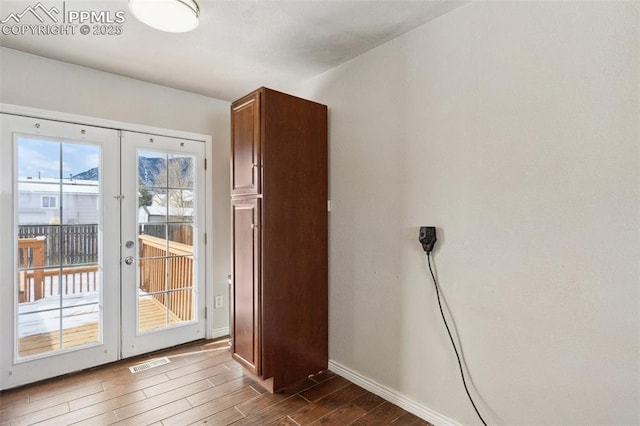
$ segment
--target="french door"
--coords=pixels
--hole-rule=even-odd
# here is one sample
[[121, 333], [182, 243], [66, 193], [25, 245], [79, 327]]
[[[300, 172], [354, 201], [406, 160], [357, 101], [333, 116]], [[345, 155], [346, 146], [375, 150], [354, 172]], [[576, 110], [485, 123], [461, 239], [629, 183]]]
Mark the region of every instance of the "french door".
[[2, 114], [0, 148], [0, 253], [0, 290], [2, 389], [7, 388], [116, 360], [119, 355], [119, 240], [117, 231], [120, 225], [120, 203], [113, 195], [119, 194], [119, 178], [117, 168], [105, 166], [119, 163], [119, 134], [113, 130]]
[[204, 209], [203, 167], [196, 167], [204, 162], [204, 143], [60, 122], [0, 114], [0, 292], [0, 388], [4, 389], [117, 360], [121, 358], [204, 337], [203, 257]]
[[169, 346], [205, 337], [204, 311], [205, 307], [204, 286], [204, 220], [204, 143], [200, 142], [132, 132], [122, 132], [122, 204], [123, 208], [122, 223], [122, 354], [126, 357]]

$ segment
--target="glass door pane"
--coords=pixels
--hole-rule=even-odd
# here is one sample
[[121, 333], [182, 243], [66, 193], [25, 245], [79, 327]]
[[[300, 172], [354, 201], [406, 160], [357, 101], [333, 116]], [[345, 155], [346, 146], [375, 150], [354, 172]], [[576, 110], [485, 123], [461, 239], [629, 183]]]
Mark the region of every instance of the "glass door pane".
[[139, 260], [138, 265], [138, 315], [137, 319], [138, 333], [161, 329], [194, 320], [194, 249], [193, 244], [195, 157], [190, 155], [178, 155], [156, 150], [137, 149], [138, 210], [137, 218]]
[[101, 188], [99, 169], [101, 158], [101, 146], [87, 142], [66, 141], [29, 135], [17, 135], [15, 140], [16, 162], [17, 202], [15, 206], [18, 262], [17, 267], [17, 353], [18, 359], [65, 349], [102, 343], [101, 281], [98, 230], [102, 227], [100, 214]]

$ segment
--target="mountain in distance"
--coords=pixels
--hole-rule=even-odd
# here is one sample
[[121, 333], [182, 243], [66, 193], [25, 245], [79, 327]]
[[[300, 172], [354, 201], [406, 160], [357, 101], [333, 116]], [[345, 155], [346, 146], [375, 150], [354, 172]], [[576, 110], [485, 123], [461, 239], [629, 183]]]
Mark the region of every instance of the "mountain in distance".
[[[142, 156], [138, 158], [138, 175], [144, 186], [162, 186], [166, 185], [166, 178], [156, 178], [167, 173], [166, 171], [167, 167], [165, 159], [156, 157], [150, 158]], [[171, 171], [176, 171], [186, 179], [193, 177], [193, 173], [190, 169], [192, 160], [190, 157], [169, 158], [169, 167]], [[186, 185], [186, 181], [181, 183]]]
[[72, 179], [77, 180], [98, 180], [99, 178], [99, 168], [95, 167], [81, 173], [72, 176]]
[[[164, 158], [150, 158], [142, 156], [138, 158], [138, 174], [144, 186], [152, 186], [157, 185], [156, 176], [160, 175], [166, 168], [166, 162]], [[191, 158], [187, 157], [181, 157], [177, 158], [173, 158], [169, 160], [170, 168], [174, 163], [183, 176], [187, 176], [191, 174], [189, 170]], [[73, 179], [80, 180], [99, 180], [99, 168], [96, 167], [72, 176]]]
[[155, 177], [161, 173], [161, 170], [165, 168], [165, 159], [155, 157], [153, 158], [143, 157], [142, 156], [138, 158], [138, 175], [141, 181], [144, 186], [153, 186], [155, 182]]

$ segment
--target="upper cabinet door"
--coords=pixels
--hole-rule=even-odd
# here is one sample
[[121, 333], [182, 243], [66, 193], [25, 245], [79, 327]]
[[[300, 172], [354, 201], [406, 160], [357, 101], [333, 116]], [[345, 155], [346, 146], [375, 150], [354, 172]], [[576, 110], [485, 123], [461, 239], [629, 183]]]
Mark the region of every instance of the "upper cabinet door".
[[260, 152], [261, 130], [260, 106], [261, 98], [261, 92], [257, 91], [233, 103], [231, 109], [231, 195], [261, 194], [261, 157]]

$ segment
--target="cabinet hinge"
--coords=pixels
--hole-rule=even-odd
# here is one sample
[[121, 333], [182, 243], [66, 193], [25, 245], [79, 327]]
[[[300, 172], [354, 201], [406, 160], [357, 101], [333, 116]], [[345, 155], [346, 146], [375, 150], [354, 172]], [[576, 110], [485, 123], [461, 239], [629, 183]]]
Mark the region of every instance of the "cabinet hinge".
[[206, 171], [207, 169], [207, 160], [205, 157], [204, 162], [204, 167]]
[[206, 245], [208, 241], [207, 238], [207, 233], [205, 233], [204, 236], [204, 244]]
[[208, 313], [208, 309], [205, 305], [204, 314], [204, 318], [206, 321]]

